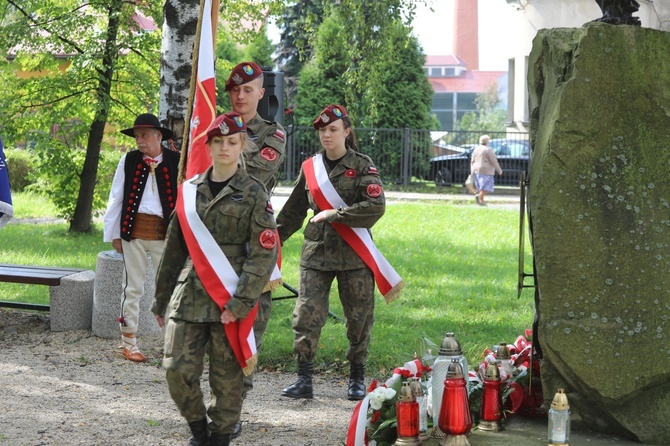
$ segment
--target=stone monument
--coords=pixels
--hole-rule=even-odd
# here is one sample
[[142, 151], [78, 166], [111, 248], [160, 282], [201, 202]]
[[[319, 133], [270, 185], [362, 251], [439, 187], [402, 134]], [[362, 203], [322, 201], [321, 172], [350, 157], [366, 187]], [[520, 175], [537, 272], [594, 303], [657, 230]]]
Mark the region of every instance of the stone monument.
[[670, 33], [634, 26], [614, 26], [603, 23], [588, 23], [580, 29], [542, 29], [535, 38], [529, 61], [528, 77], [533, 151], [529, 179], [529, 207], [539, 300], [537, 308], [539, 341], [543, 351], [542, 376], [545, 400], [550, 400], [557, 388], [566, 388], [571, 406], [591, 428], [621, 434], [647, 444], [670, 445], [670, 227]]

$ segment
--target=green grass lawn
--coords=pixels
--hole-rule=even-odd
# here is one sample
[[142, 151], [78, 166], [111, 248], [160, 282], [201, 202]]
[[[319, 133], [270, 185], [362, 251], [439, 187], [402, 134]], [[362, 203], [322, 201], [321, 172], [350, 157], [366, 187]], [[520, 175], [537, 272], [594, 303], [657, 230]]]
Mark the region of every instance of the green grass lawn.
[[[531, 325], [533, 317], [532, 290], [526, 290], [517, 300], [518, 210], [459, 206], [436, 202], [432, 203], [396, 203], [388, 205], [386, 214], [373, 230], [376, 245], [403, 278], [406, 286], [400, 299], [387, 305], [377, 293], [375, 321], [368, 364], [368, 375], [384, 377], [394, 368], [411, 359], [414, 353], [423, 353], [426, 338], [439, 346], [444, 334], [452, 330], [461, 343], [470, 364], [476, 364], [485, 348], [501, 342], [512, 342]], [[111, 249], [111, 244], [102, 244], [102, 231], [99, 223], [91, 234], [69, 234], [65, 223], [13, 223], [0, 230], [0, 258], [5, 263], [84, 268], [95, 270], [97, 253]], [[291, 327], [294, 299], [274, 301], [272, 316], [262, 344], [261, 367], [273, 369], [291, 369], [295, 367], [292, 350], [293, 333]], [[347, 372], [346, 357], [347, 342], [344, 323], [330, 318], [322, 332], [317, 360], [317, 368], [335, 373]], [[0, 299], [47, 304], [48, 287], [0, 283]], [[297, 289], [298, 265], [302, 236], [299, 232], [283, 246], [283, 275], [286, 282]], [[338, 316], [343, 314], [334, 283], [331, 295], [331, 311]], [[531, 258], [526, 260], [526, 272], [531, 270]], [[287, 295], [287, 291], [279, 288], [275, 295]], [[41, 212], [49, 206], [45, 204], [34, 212]]]

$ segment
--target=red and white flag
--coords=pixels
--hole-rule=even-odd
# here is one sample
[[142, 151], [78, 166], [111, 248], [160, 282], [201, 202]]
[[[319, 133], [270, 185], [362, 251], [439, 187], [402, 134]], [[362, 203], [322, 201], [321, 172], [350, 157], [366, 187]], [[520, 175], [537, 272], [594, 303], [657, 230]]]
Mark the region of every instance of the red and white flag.
[[199, 43], [197, 71], [193, 107], [190, 123], [189, 143], [185, 178], [190, 178], [205, 171], [211, 164], [211, 156], [206, 145], [206, 134], [207, 130], [216, 117], [216, 94], [214, 56], [214, 30], [212, 17], [218, 17], [218, 10], [212, 9], [212, 0], [206, 0], [204, 6]]

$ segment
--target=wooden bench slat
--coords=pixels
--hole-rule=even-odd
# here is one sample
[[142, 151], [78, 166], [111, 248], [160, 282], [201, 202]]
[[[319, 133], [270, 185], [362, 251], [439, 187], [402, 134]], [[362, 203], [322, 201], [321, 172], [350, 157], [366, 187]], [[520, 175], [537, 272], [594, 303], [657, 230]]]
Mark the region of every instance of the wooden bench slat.
[[0, 282], [7, 282], [59, 286], [61, 278], [66, 276], [84, 271], [84, 269], [64, 268], [49, 267], [16, 265], [6, 264], [0, 264]]

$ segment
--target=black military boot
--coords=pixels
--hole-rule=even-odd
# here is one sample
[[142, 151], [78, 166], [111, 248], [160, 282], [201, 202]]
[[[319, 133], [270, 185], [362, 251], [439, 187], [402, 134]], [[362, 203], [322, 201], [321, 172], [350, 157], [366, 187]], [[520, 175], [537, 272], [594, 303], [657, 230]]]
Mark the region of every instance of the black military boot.
[[313, 397], [312, 377], [313, 373], [313, 361], [307, 362], [298, 361], [298, 379], [293, 384], [282, 390], [282, 396], [294, 398], [301, 398], [312, 399]]
[[189, 422], [189, 427], [192, 433], [192, 437], [189, 439], [188, 446], [209, 446], [210, 442], [208, 424], [206, 419], [202, 419], [194, 422]]
[[230, 434], [224, 434], [215, 432], [211, 434], [209, 445], [212, 446], [230, 446], [231, 436]]
[[348, 400], [356, 401], [364, 399], [366, 394], [366, 390], [364, 382], [365, 364], [350, 363], [350, 376], [348, 388]]
[[230, 437], [232, 439], [230, 440], [237, 438], [241, 435], [242, 425], [242, 423], [240, 419], [234, 426], [234, 428], [233, 432]]

